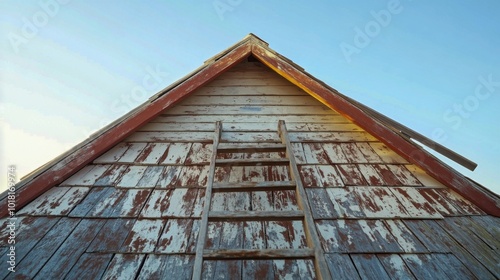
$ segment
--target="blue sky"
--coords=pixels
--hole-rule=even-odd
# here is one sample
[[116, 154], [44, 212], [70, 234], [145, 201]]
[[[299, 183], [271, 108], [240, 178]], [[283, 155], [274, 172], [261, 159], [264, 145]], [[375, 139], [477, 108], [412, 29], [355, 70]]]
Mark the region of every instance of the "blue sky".
[[[0, 77], [1, 125], [0, 146], [1, 162], [0, 187], [6, 187], [7, 165], [16, 165], [19, 178], [83, 140], [96, 130], [127, 112], [161, 89], [195, 69], [207, 59], [235, 43], [251, 32], [268, 42], [271, 47], [303, 67], [310, 73], [340, 91], [452, 149], [479, 164], [474, 173], [451, 164], [467, 176], [500, 194], [498, 159], [500, 155], [499, 107], [500, 103], [500, 2], [495, 0], [475, 1], [419, 1], [415, 0], [345, 1], [298, 1], [285, 5], [283, 1], [218, 0], [212, 1], [97, 1], [62, 0], [18, 1], [9, 0], [0, 2]], [[149, 75], [155, 79], [144, 79]]]

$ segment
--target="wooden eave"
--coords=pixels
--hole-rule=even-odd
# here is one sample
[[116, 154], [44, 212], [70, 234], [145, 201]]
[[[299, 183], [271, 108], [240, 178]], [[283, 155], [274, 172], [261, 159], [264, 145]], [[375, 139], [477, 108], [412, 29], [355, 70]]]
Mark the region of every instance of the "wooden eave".
[[[450, 155], [457, 154], [421, 135], [390, 119], [367, 107], [347, 97], [308, 74], [302, 68], [291, 61], [270, 49], [266, 43], [254, 35], [250, 34], [241, 41], [210, 59], [202, 66], [191, 73], [155, 95], [147, 101], [130, 112], [96, 133], [70, 150], [31, 173], [24, 178], [16, 185], [17, 193], [17, 209], [21, 208], [52, 187], [62, 182], [99, 156], [134, 132], [138, 128], [152, 120], [164, 111], [246, 58], [252, 55], [264, 64], [326, 105], [340, 113], [377, 138], [410, 162], [417, 165], [446, 186], [454, 190], [470, 200], [487, 213], [495, 216], [500, 217], [500, 200], [499, 196], [476, 186], [464, 176], [441, 161], [410, 140], [408, 135], [425, 144], [444, 149]], [[2, 217], [7, 216], [7, 191], [2, 194], [0, 204]], [[465, 164], [474, 167], [473, 163], [462, 157], [456, 157]]]

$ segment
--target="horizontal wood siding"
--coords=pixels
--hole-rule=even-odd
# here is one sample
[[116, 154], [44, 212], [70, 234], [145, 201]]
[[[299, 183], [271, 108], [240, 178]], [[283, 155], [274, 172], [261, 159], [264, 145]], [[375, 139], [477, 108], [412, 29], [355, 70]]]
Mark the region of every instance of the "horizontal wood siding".
[[[446, 278], [470, 278], [493, 279], [500, 277], [499, 233], [500, 219], [489, 216], [469, 201], [447, 188], [349, 120], [257, 62], [245, 62], [234, 67], [167, 110], [66, 180], [34, 200], [18, 212], [19, 219], [17, 255], [21, 278], [133, 278], [141, 279], [160, 278], [191, 279], [203, 207], [207, 199], [211, 199], [205, 251], [207, 258], [203, 264], [203, 279], [212, 279], [222, 275], [230, 275], [230, 279], [315, 279], [314, 251], [307, 247], [307, 236], [295, 187], [297, 182], [302, 182], [331, 275], [342, 279], [389, 278], [411, 279]], [[217, 157], [213, 192], [210, 198], [205, 197], [216, 120], [222, 122], [221, 146], [226, 152]], [[289, 131], [292, 150], [286, 153], [277, 132], [279, 120], [284, 120]], [[7, 253], [9, 232], [5, 227], [0, 230], [0, 252]], [[287, 157], [295, 157], [300, 175], [293, 179]], [[0, 277], [15, 277], [2, 270]]]

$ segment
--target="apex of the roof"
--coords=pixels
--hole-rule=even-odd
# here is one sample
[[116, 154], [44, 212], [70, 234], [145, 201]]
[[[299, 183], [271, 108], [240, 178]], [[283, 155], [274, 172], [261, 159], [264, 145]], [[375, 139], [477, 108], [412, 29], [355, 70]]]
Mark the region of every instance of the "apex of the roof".
[[250, 34], [246, 35], [242, 41], [248, 41], [252, 43], [262, 44], [266, 46], [269, 46], [269, 44], [254, 34], [252, 33], [248, 33]]

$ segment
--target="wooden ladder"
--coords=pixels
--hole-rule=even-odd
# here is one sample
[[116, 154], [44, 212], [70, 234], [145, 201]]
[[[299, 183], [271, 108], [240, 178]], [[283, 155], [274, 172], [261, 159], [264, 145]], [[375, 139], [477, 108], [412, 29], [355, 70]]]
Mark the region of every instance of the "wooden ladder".
[[[294, 259], [305, 258], [314, 259], [315, 270], [317, 279], [331, 279], [322, 248], [299, 172], [292, 150], [291, 144], [285, 122], [280, 120], [278, 126], [278, 130], [282, 143], [278, 144], [270, 143], [262, 143], [258, 145], [246, 144], [220, 144], [222, 129], [221, 121], [216, 122], [215, 134], [205, 197], [205, 203], [201, 220], [192, 279], [201, 280], [204, 260], [210, 260], [267, 259]], [[308, 248], [300, 249], [225, 249], [209, 250], [205, 248], [209, 221], [232, 221], [258, 221], [297, 220], [303, 221]], [[213, 192], [273, 191], [280, 190], [295, 190], [299, 209], [298, 211], [210, 211]], [[292, 181], [245, 182], [231, 183], [215, 183], [214, 179], [216, 166], [244, 166], [267, 165], [286, 165], [290, 165]], [[217, 155], [223, 153], [268, 152], [282, 152], [286, 151], [287, 158], [269, 159], [218, 159]]]

